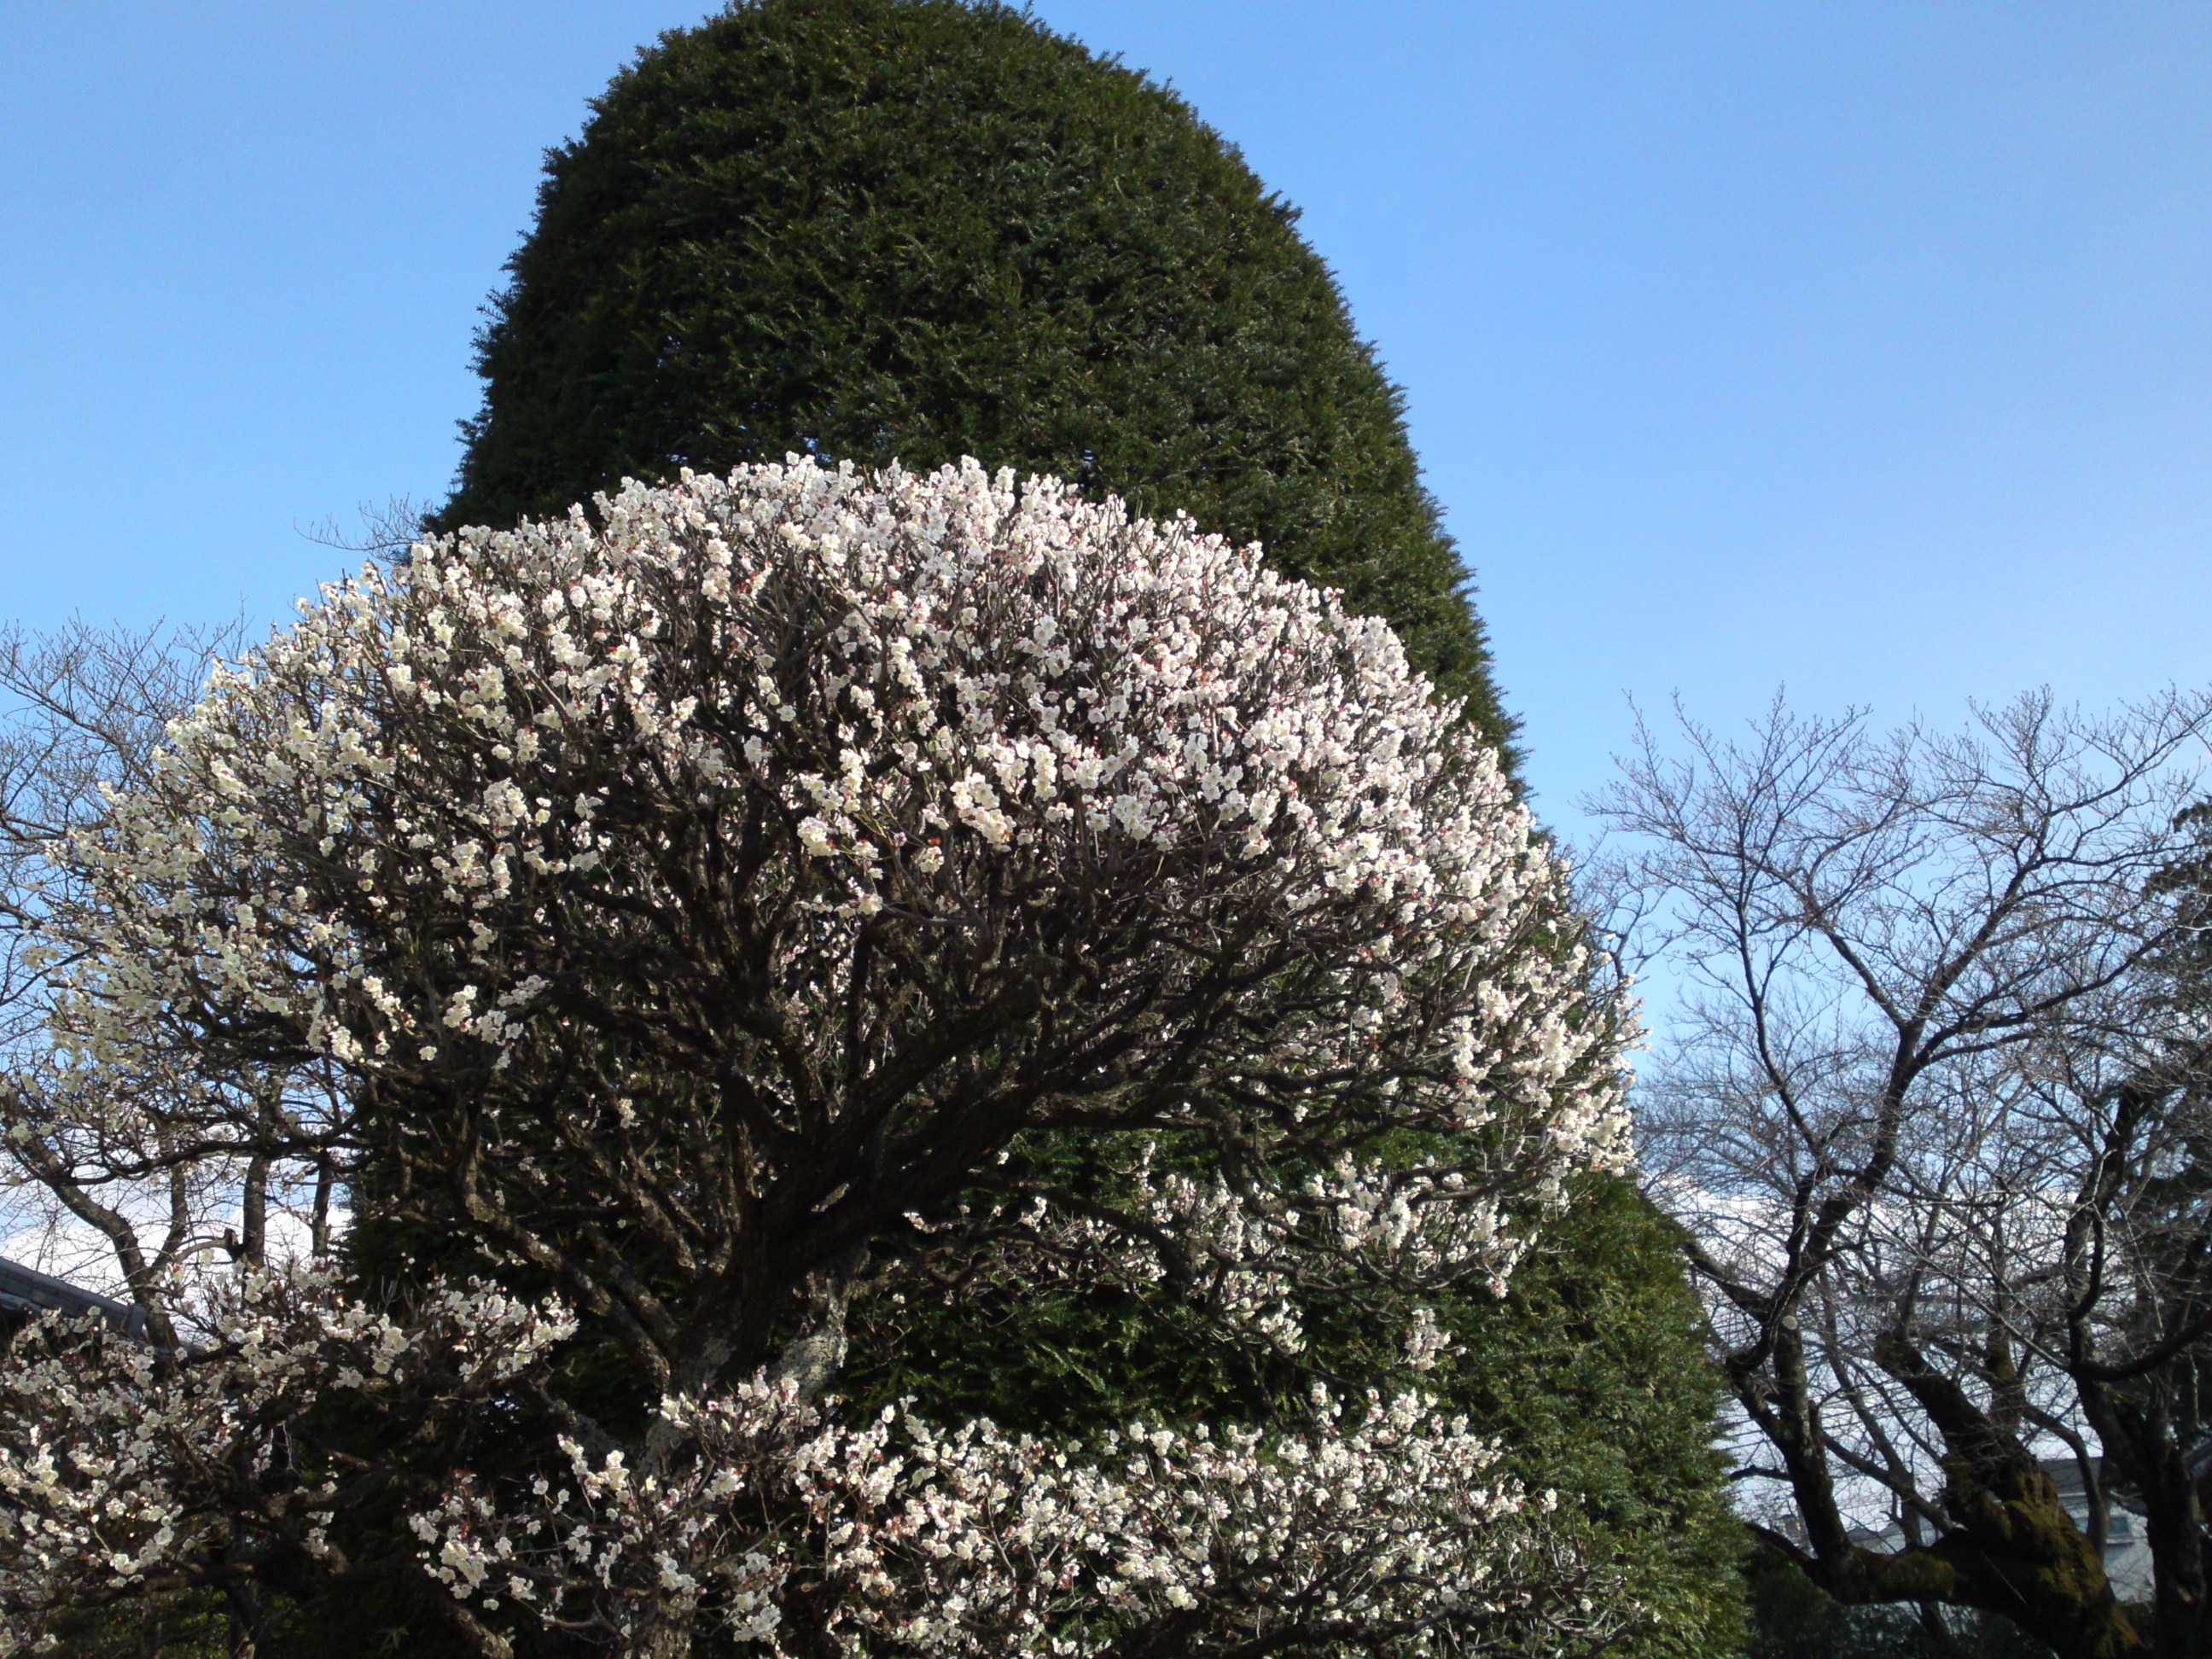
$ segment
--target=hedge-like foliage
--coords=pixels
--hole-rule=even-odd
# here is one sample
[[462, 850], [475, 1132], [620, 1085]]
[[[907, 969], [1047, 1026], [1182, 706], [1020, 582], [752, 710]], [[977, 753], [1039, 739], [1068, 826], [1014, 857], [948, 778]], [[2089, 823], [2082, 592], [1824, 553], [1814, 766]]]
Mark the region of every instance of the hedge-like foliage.
[[1354, 331], [1334, 277], [1296, 230], [1296, 216], [1176, 94], [1000, 5], [952, 0], [758, 0], [662, 39], [611, 84], [576, 141], [550, 152], [536, 219], [477, 343], [485, 391], [452, 498], [430, 520], [437, 529], [558, 512], [629, 475], [647, 480], [802, 452], [868, 466], [896, 459], [918, 471], [972, 454], [988, 465], [1054, 473], [1152, 516], [1187, 511], [1207, 531], [1263, 542], [1279, 568], [1345, 591], [1354, 609], [1391, 620], [1414, 659], [1494, 741], [1510, 738], [1462, 567], [1407, 441], [1401, 395]]

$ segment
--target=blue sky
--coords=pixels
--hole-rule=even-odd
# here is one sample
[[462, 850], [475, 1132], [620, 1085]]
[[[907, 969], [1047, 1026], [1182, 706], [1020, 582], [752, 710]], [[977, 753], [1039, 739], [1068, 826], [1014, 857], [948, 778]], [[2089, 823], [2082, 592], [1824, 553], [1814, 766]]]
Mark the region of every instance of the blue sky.
[[[1291, 200], [1409, 400], [1415, 444], [1479, 581], [1508, 701], [1523, 716], [1540, 809], [1566, 830], [1629, 732], [1626, 693], [1727, 725], [1755, 714], [1783, 683], [1805, 707], [1958, 719], [1966, 702], [2045, 684], [2090, 705], [2212, 675], [2212, 9], [2197, 4], [1847, 3], [1039, 0], [1043, 21], [1172, 82]], [[476, 405], [468, 344], [478, 307], [527, 221], [541, 149], [575, 132], [589, 97], [641, 42], [702, 9], [642, 0], [15, 4], [0, 6], [10, 92], [0, 116], [0, 618], [275, 618], [343, 558], [305, 533], [396, 497], [440, 498], [458, 457], [453, 422]]]

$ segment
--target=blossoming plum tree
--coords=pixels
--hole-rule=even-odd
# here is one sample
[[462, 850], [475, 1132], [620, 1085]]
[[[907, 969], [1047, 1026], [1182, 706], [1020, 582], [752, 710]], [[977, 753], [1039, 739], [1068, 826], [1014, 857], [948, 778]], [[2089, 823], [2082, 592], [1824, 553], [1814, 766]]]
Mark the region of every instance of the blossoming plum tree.
[[[584, 1643], [675, 1655], [708, 1628], [790, 1653], [1459, 1651], [1529, 1634], [1563, 1644], [1610, 1620], [1477, 1439], [1413, 1390], [1441, 1338], [1418, 1297], [1502, 1279], [1571, 1174], [1624, 1158], [1619, 1003], [1594, 993], [1560, 872], [1485, 749], [1409, 667], [1393, 634], [1217, 539], [975, 466], [866, 475], [797, 460], [602, 500], [600, 515], [435, 538], [325, 591], [293, 627], [218, 672], [131, 787], [54, 854], [72, 877], [45, 914], [52, 1036], [16, 1118], [141, 1101], [274, 1165], [345, 1145], [383, 1173], [380, 1216], [460, 1232], [486, 1280], [346, 1292], [328, 1278], [258, 1278], [200, 1311], [195, 1343], [152, 1356], [50, 1325], [18, 1341], [0, 1391], [0, 1605], [27, 1642], [53, 1608], [164, 1584], [237, 1583], [258, 1573], [413, 1571], [480, 1652]], [[828, 1392], [874, 1251], [1039, 1128], [1123, 1139], [1200, 1133], [1221, 1152], [1208, 1183], [1146, 1176], [1137, 1212], [1031, 1216], [1077, 1271], [1190, 1277], [1231, 1340], [1296, 1348], [1295, 1285], [1383, 1285], [1406, 1316], [1403, 1365], [1366, 1395], [1323, 1389], [1295, 1432], [1140, 1424], [1079, 1450], [995, 1430], [848, 1413]], [[404, 1559], [363, 1564], [330, 1542], [347, 1507], [398, 1497], [410, 1519]], [[623, 1404], [562, 1358], [606, 1353], [658, 1407]], [[388, 1432], [331, 1431], [319, 1401], [367, 1400]]]

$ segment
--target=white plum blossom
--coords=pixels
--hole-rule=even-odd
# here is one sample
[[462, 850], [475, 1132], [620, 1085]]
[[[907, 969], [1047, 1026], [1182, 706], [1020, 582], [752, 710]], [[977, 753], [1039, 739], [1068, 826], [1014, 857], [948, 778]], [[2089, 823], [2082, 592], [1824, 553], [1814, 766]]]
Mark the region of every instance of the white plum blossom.
[[[563, 977], [522, 935], [566, 903], [629, 888], [641, 906], [683, 901], [650, 857], [769, 817], [799, 861], [775, 873], [811, 920], [779, 962], [791, 1014], [822, 1046], [842, 1046], [840, 964], [879, 914], [956, 934], [982, 921], [993, 883], [1020, 887], [1024, 908], [1058, 921], [1112, 895], [1142, 907], [1176, 989], [1195, 993], [1229, 915], [1329, 949], [1239, 1083], [1254, 1093], [1347, 1096], [1395, 1085], [1396, 1117], [1469, 1128], [1510, 1111], [1570, 1165], [1619, 1153], [1624, 1132], [1613, 1067], [1588, 1062], [1619, 1034], [1583, 1008], [1580, 951], [1528, 950], [1560, 878], [1486, 750], [1433, 697], [1388, 628], [1185, 526], [1132, 521], [1043, 480], [1022, 491], [975, 468], [873, 478], [802, 463], [623, 495], [598, 530], [581, 519], [423, 544], [392, 568], [365, 568], [236, 668], [221, 669], [155, 760], [161, 786], [126, 795], [70, 852], [95, 888], [62, 1029], [115, 1064], [246, 1017], [359, 1074], [410, 1080], [426, 1065], [511, 1063]], [[428, 982], [409, 983], [380, 958], [385, 932], [442, 918], [463, 931]], [[1278, 975], [1221, 990], [1231, 1007], [1264, 998]], [[1160, 1043], [1192, 1021], [1161, 1009]]]
[[[1460, 1169], [1340, 1156], [1324, 1170], [1281, 1188], [1239, 1189], [1223, 1178], [1155, 1170], [1150, 1146], [1123, 1176], [1117, 1208], [1094, 1201], [1082, 1212], [1068, 1212], [1039, 1193], [1017, 1214], [1005, 1206], [962, 1219], [1028, 1243], [1020, 1271], [1031, 1276], [1136, 1288], [1175, 1279], [1224, 1337], [1294, 1356], [1305, 1346], [1297, 1304], [1307, 1294], [1397, 1293], [1397, 1299], [1473, 1288], [1500, 1297], [1529, 1239], [1510, 1225], [1494, 1198], [1473, 1190]], [[1428, 1370], [1449, 1343], [1428, 1308], [1406, 1308], [1408, 1368]], [[915, 1215], [908, 1224], [924, 1235], [957, 1230]]]
[[374, 1308], [343, 1294], [327, 1269], [216, 1280], [195, 1310], [195, 1340], [185, 1351], [164, 1351], [50, 1313], [15, 1338], [0, 1370], [0, 1654], [37, 1644], [43, 1612], [191, 1582], [193, 1571], [234, 1544], [241, 1521], [264, 1534], [266, 1548], [342, 1569], [344, 1559], [327, 1534], [334, 1513], [360, 1500], [340, 1470], [307, 1474], [299, 1419], [312, 1403], [341, 1395], [405, 1417], [413, 1428], [465, 1417], [534, 1366], [576, 1327], [562, 1307], [524, 1304], [489, 1285], [443, 1286], [404, 1308]]
[[[143, 769], [51, 851], [63, 879], [40, 915], [51, 971], [49, 1116], [190, 1108], [186, 1139], [273, 1182], [373, 1174], [354, 1225], [410, 1224], [562, 1299], [483, 1316], [511, 1370], [463, 1367], [447, 1304], [309, 1314], [156, 1359], [115, 1343], [23, 1351], [60, 1403], [0, 1383], [30, 1439], [0, 1468], [37, 1500], [0, 1540], [21, 1609], [102, 1594], [232, 1524], [294, 1561], [329, 1547], [298, 1498], [186, 1477], [220, 1446], [248, 1473], [321, 1390], [528, 1418], [558, 1460], [461, 1463], [417, 1436], [374, 1475], [410, 1495], [417, 1570], [483, 1653], [544, 1624], [615, 1649], [678, 1655], [705, 1621], [773, 1648], [797, 1625], [853, 1652], [1101, 1652], [1117, 1631], [1182, 1632], [1177, 1651], [1467, 1649], [1524, 1615], [1593, 1626], [1481, 1443], [1410, 1395], [1346, 1414], [1327, 1401], [1298, 1434], [1151, 1426], [1080, 1449], [967, 1426], [844, 1423], [827, 1404], [861, 1263], [909, 1214], [944, 1212], [1024, 1138], [1057, 1132], [1239, 1147], [1217, 1179], [1136, 1173], [1128, 1223], [1205, 1279], [1224, 1324], [1294, 1355], [1299, 1294], [1364, 1284], [1396, 1298], [1407, 1371], [1434, 1366], [1446, 1338], [1423, 1297], [1503, 1280], [1570, 1177], [1626, 1158], [1622, 1051], [1633, 1022], [1584, 949], [1562, 869], [1484, 746], [1408, 663], [1389, 629], [1215, 538], [975, 466], [866, 474], [799, 460], [623, 492], [561, 520], [433, 538], [322, 591], [292, 625], [216, 672]], [[553, 1352], [571, 1319], [666, 1405], [641, 1439], [614, 1436], [563, 1396]], [[95, 1549], [76, 1492], [146, 1493]], [[1123, 1230], [1093, 1238], [1102, 1273], [1146, 1273]], [[337, 1466], [301, 1474], [298, 1494], [343, 1490]], [[199, 1382], [240, 1364], [237, 1410]], [[76, 1540], [64, 1571], [33, 1527]]]
[[597, 1461], [568, 1442], [568, 1468], [507, 1508], [466, 1486], [413, 1521], [426, 1553], [456, 1599], [521, 1604], [555, 1627], [628, 1642], [667, 1601], [708, 1602], [737, 1638], [781, 1653], [780, 1602], [799, 1577], [833, 1591], [829, 1638], [845, 1654], [1105, 1656], [1132, 1627], [1178, 1626], [1191, 1650], [1273, 1645], [1289, 1631], [1324, 1632], [1372, 1651], [1475, 1650], [1496, 1643], [1579, 1644], [1604, 1634], [1621, 1616], [1573, 1592], [1585, 1574], [1534, 1523], [1550, 1507], [1496, 1474], [1497, 1448], [1411, 1393], [1350, 1413], [1318, 1389], [1304, 1430], [1279, 1436], [1134, 1425], [1087, 1449], [1005, 1434], [984, 1420], [948, 1433], [891, 1408], [856, 1428], [836, 1422], [783, 1386], [755, 1381], [715, 1403], [664, 1401], [663, 1418], [682, 1423], [698, 1453], [679, 1478], [637, 1475], [613, 1452]]

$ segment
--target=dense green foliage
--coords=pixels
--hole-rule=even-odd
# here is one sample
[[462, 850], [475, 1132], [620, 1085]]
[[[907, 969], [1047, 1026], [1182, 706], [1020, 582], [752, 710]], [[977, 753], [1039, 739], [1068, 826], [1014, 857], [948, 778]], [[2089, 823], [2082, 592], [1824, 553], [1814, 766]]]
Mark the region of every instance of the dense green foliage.
[[1729, 1509], [1712, 1440], [1721, 1385], [1706, 1356], [1702, 1316], [1684, 1279], [1670, 1230], [1624, 1179], [1598, 1184], [1554, 1229], [1543, 1252], [1518, 1271], [1507, 1299], [1468, 1304], [1459, 1324], [1465, 1358], [1449, 1388], [1478, 1419], [1505, 1437], [1517, 1470], [1533, 1488], [1555, 1487], [1566, 1510], [1579, 1513], [1591, 1554], [1623, 1575], [1623, 1590], [1648, 1610], [1649, 1624], [1618, 1652], [1644, 1659], [1700, 1659], [1735, 1653], [1744, 1633], [1736, 1569], [1743, 1547], [1743, 1530]]
[[1237, 541], [1257, 539], [1291, 574], [1345, 589], [1356, 608], [1389, 618], [1422, 666], [1501, 743], [1510, 734], [1489, 678], [1484, 636], [1405, 433], [1401, 398], [1353, 330], [1333, 276], [1295, 230], [1296, 216], [1176, 95], [1000, 6], [951, 0], [767, 0], [666, 35], [611, 84], [578, 140], [550, 153], [536, 220], [478, 343], [486, 393], [440, 528], [558, 512], [629, 475], [650, 479], [798, 453], [924, 470], [970, 453], [990, 465], [1054, 473], [1156, 517], [1180, 510]]

